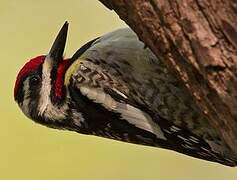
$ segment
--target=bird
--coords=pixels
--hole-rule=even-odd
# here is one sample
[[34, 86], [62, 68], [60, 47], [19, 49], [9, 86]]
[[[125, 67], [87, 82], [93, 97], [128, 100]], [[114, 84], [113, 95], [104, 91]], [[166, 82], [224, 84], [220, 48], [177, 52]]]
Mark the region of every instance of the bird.
[[138, 37], [134, 31], [129, 28], [122, 28], [93, 39], [81, 47], [69, 58], [65, 58], [64, 55], [69, 23], [66, 21], [59, 32], [50, 49], [49, 53], [32, 58], [22, 67], [17, 76], [14, 89], [14, 98], [23, 113], [30, 119], [39, 124], [56, 129], [73, 131], [82, 134], [102, 137], [134, 144], [156, 147], [174, 151], [197, 158], [233, 167], [237, 165], [237, 158], [226, 143], [222, 140], [220, 134], [209, 123], [206, 117], [196, 104], [189, 92], [179, 80], [162, 62], [162, 57], [157, 57]]

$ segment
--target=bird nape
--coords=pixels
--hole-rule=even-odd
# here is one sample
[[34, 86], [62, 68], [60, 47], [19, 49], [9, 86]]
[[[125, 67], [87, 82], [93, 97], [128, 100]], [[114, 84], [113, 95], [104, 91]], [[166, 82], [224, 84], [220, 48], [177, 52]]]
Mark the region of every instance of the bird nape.
[[229, 166], [237, 166], [237, 159], [232, 152], [226, 143], [222, 141], [217, 131], [210, 125], [202, 112], [197, 106], [187, 90], [178, 80], [150, 50], [149, 48], [144, 48], [144, 44], [140, 41], [137, 36], [131, 29], [127, 28], [119, 29], [109, 33], [90, 41], [79, 49], [71, 58], [64, 59], [63, 55], [68, 31], [68, 24], [66, 21], [57, 36], [48, 54], [39, 56], [26, 63], [20, 71], [17, 77], [14, 90], [14, 98], [25, 115], [34, 121], [49, 127], [73, 131], [84, 134], [99, 136], [131, 143], [157, 147], [173, 150], [187, 155], [206, 160], [216, 162]]

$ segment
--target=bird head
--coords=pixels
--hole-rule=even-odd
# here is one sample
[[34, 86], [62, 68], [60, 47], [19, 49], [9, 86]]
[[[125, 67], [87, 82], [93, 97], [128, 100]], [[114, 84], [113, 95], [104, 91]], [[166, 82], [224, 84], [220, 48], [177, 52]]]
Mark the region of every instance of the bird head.
[[62, 103], [65, 99], [66, 94], [64, 84], [64, 76], [65, 72], [71, 63], [69, 60], [63, 60], [63, 55], [66, 42], [68, 28], [68, 24], [66, 21], [58, 34], [48, 54], [39, 56], [36, 57], [27, 62], [19, 72], [15, 82], [14, 93], [14, 98], [25, 115], [30, 118], [37, 121], [37, 120], [48, 119], [61, 118], [56, 115], [51, 113], [50, 109], [55, 108], [55, 104], [57, 104], [58, 109]]

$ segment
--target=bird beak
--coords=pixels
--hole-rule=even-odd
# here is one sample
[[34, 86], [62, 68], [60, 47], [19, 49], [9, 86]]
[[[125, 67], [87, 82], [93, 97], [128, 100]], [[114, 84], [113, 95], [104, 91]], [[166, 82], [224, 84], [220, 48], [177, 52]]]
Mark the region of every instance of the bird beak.
[[63, 55], [65, 47], [67, 37], [68, 27], [68, 22], [66, 21], [61, 29], [58, 34], [50, 50], [48, 56], [47, 54], [47, 59], [52, 60], [53, 64], [55, 63], [58, 64], [62, 59], [63, 61]]

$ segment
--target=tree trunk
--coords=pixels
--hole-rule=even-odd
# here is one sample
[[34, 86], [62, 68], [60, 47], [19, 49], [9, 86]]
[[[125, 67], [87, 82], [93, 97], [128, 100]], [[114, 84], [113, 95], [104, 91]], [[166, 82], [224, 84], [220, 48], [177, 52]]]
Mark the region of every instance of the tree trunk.
[[137, 34], [142, 41], [165, 63], [170, 70], [176, 74], [189, 90], [190, 93], [194, 98], [197, 104], [207, 117], [213, 127], [217, 129], [221, 135], [223, 139], [237, 155], [237, 0], [99, 0], [110, 9], [115, 11]]

